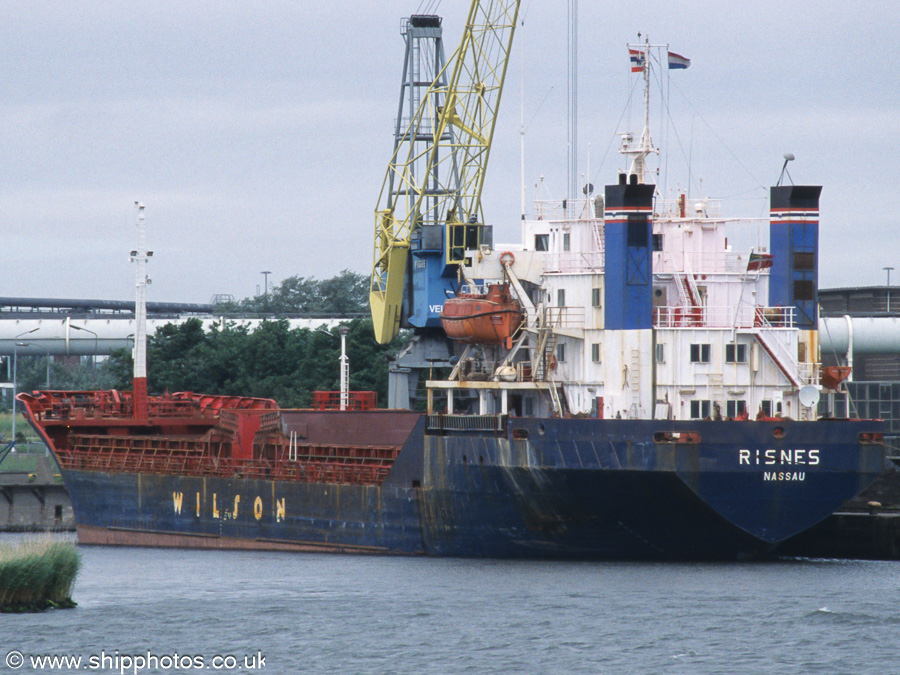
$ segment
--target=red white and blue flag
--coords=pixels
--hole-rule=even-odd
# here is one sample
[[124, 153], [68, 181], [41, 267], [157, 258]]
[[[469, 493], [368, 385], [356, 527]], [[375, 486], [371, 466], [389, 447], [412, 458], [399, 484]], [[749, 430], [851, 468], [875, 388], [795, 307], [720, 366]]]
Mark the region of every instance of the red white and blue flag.
[[[646, 56], [644, 51], [629, 48], [629, 55], [632, 73], [643, 72], [646, 61]], [[669, 69], [685, 69], [689, 67], [691, 62], [688, 58], [672, 52], [667, 52]]]
[[632, 49], [629, 48], [629, 54], [631, 65], [631, 72], [634, 73], [643, 71], [645, 62], [645, 57], [644, 52]]
[[687, 58], [672, 52], [668, 52], [668, 65], [669, 69], [687, 69], [690, 65], [690, 59]]
[[751, 250], [748, 262], [747, 271], [758, 271], [773, 267], [774, 260], [772, 254], [757, 253]]

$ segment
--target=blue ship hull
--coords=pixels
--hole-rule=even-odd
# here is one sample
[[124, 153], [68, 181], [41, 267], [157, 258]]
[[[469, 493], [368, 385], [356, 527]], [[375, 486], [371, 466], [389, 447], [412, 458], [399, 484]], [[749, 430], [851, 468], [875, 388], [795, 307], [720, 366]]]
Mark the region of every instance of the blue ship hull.
[[82, 543], [231, 548], [251, 548], [461, 556], [582, 559], [743, 559], [767, 556], [778, 543], [817, 524], [871, 483], [883, 471], [883, 446], [860, 441], [860, 435], [880, 432], [882, 423], [869, 421], [688, 422], [509, 418], [501, 431], [452, 430], [451, 418], [422, 416], [409, 433], [386, 479], [380, 486], [214, 477], [63, 470]]

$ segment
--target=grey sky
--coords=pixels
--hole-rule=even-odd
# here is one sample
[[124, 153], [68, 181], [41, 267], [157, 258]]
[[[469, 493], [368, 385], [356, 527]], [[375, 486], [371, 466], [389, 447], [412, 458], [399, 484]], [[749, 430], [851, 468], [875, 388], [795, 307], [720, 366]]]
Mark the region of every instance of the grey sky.
[[[418, 0], [370, 2], [52, 2], [7, 0], [0, 5], [1, 213], [3, 232], [2, 296], [132, 298], [134, 271], [126, 256], [135, 243], [133, 202], [144, 201], [152, 258], [150, 300], [205, 303], [215, 292], [251, 296], [262, 283], [261, 270], [271, 270], [270, 284], [295, 274], [325, 278], [345, 268], [368, 273], [371, 264], [374, 209], [390, 152], [403, 53], [399, 19], [419, 10]], [[619, 123], [634, 82], [625, 47], [641, 31], [693, 60], [690, 69], [671, 73], [671, 127], [660, 129], [658, 112], [653, 119], [655, 141], [666, 141], [667, 186], [687, 185], [686, 157], [691, 157], [692, 195], [726, 198], [724, 211], [738, 215], [766, 215], [766, 187], [777, 179], [784, 151], [797, 155], [789, 170], [796, 183], [822, 183], [821, 286], [883, 284], [885, 265], [900, 267], [896, 181], [900, 170], [900, 89], [896, 73], [900, 12], [896, 0], [879, 0], [851, 6], [844, 2], [592, 2], [580, 1], [579, 159], [598, 187], [615, 179], [617, 132], [640, 129], [634, 114]], [[516, 34], [525, 47], [526, 176], [529, 186], [542, 174], [553, 197], [564, 197], [566, 149], [566, 2], [524, 0], [525, 27]], [[484, 210], [499, 242], [518, 239], [521, 43], [516, 43], [484, 194]], [[468, 2], [440, 4], [448, 54], [459, 39]]]

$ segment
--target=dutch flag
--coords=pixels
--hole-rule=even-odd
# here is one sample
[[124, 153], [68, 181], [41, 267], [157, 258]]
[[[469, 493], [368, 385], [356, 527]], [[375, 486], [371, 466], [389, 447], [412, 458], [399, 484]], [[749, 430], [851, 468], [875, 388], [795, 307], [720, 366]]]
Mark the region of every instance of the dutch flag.
[[672, 52], [668, 52], [668, 65], [669, 69], [687, 69], [690, 65], [690, 59], [687, 58]]

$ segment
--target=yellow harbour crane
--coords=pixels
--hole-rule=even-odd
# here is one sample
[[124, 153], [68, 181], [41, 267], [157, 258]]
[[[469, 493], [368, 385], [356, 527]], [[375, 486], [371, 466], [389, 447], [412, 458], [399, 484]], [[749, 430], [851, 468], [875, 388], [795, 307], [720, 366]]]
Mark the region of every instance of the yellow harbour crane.
[[[480, 201], [493, 134], [520, 4], [518, 0], [474, 0], [470, 7], [461, 43], [422, 97], [403, 134], [397, 142], [384, 179], [375, 216], [374, 260], [370, 292], [370, 303], [376, 340], [383, 344], [393, 339], [399, 331], [407, 272], [409, 267], [414, 278], [409, 321], [414, 328], [439, 326], [439, 307], [455, 279], [457, 266], [462, 263], [465, 251], [481, 246], [484, 229]], [[411, 247], [415, 256], [415, 265], [408, 264]], [[452, 66], [452, 72], [448, 80], [444, 71]]]

